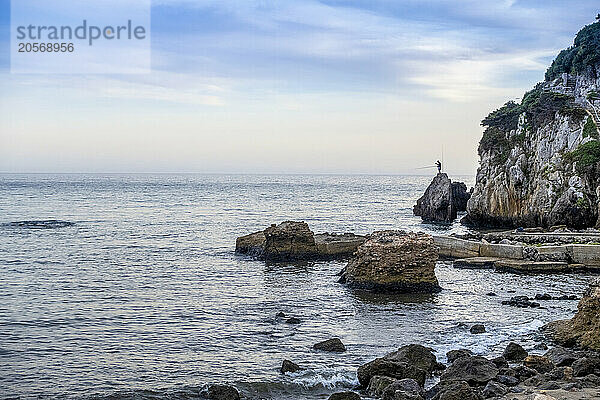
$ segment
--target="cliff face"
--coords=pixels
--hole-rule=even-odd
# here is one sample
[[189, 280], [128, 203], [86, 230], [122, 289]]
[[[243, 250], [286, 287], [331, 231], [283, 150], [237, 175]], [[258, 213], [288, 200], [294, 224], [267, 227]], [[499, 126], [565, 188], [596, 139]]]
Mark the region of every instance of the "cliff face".
[[[577, 228], [593, 227], [599, 224], [600, 192], [600, 145], [598, 127], [600, 111], [600, 52], [595, 52], [596, 57], [579, 64], [555, 65], [559, 61], [560, 55], [547, 74], [547, 79], [525, 95], [520, 104], [510, 102], [484, 119], [481, 124], [486, 128], [479, 146], [480, 164], [473, 193], [467, 205], [468, 216], [466, 222], [481, 226], [503, 226], [514, 227], [549, 226], [563, 224]], [[600, 41], [600, 22], [589, 26], [595, 27], [593, 40]], [[567, 50], [571, 52], [577, 51], [577, 45]], [[563, 73], [560, 68], [570, 69]]]

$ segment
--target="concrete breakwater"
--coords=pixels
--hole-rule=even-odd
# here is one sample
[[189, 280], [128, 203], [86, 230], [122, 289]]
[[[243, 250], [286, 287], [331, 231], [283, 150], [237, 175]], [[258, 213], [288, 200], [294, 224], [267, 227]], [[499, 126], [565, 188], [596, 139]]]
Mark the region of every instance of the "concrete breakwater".
[[473, 268], [493, 268], [500, 270], [529, 273], [542, 272], [567, 272], [579, 270], [600, 270], [600, 245], [594, 244], [579, 244], [575, 243], [555, 245], [540, 245], [530, 246], [523, 244], [511, 244], [491, 243], [484, 241], [467, 240], [451, 236], [434, 236], [434, 242], [439, 249], [439, 256], [454, 259], [454, 265], [458, 267]]

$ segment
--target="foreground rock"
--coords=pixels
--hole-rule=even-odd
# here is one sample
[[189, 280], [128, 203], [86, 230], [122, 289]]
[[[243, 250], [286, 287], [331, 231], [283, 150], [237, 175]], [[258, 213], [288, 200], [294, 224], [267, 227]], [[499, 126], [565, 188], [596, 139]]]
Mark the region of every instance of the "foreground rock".
[[417, 216], [421, 216], [423, 221], [430, 222], [451, 222], [456, 219], [458, 211], [465, 211], [467, 202], [470, 197], [465, 184], [461, 182], [453, 183], [445, 173], [438, 173], [429, 186], [422, 197], [417, 200], [417, 204], [413, 208], [413, 213]]
[[332, 394], [328, 399], [329, 400], [361, 400], [361, 399], [360, 395], [354, 392], [348, 391], [346, 392], [340, 392]]
[[570, 320], [555, 321], [545, 326], [544, 330], [551, 338], [562, 345], [567, 347], [578, 346], [585, 348], [596, 350], [600, 350], [600, 278], [596, 278], [590, 285], [584, 294], [578, 305], [578, 310], [574, 317]]
[[408, 233], [401, 231], [378, 231], [368, 236], [367, 241], [359, 247], [343, 272], [340, 282], [345, 283], [352, 287], [376, 291], [387, 291], [407, 293], [422, 292], [430, 293], [437, 292], [441, 290], [434, 272], [435, 264], [438, 258], [437, 248], [431, 236], [419, 233]]
[[366, 239], [365, 237], [348, 233], [340, 235], [331, 233], [314, 234], [305, 222], [286, 221], [278, 225], [273, 225], [265, 230], [237, 238], [236, 243], [236, 253], [270, 261], [289, 261], [331, 259], [341, 259], [350, 257]]
[[[394, 380], [411, 379], [415, 381], [422, 387], [427, 376], [440, 367], [432, 350], [423, 346], [414, 344], [401, 347], [398, 351], [390, 353], [383, 357], [374, 360], [358, 368], [357, 375], [360, 384], [362, 388], [372, 387], [373, 392], [377, 387], [379, 392], [383, 391], [382, 382], [382, 377], [392, 378]], [[372, 379], [376, 380], [371, 384]], [[392, 381], [387, 380], [388, 384]]]
[[499, 371], [495, 364], [491, 361], [479, 356], [472, 356], [470, 357], [463, 357], [459, 358], [447, 368], [440, 378], [441, 381], [464, 381], [472, 385], [484, 385], [493, 379], [498, 375]]
[[210, 385], [208, 388], [208, 400], [239, 400], [240, 396], [236, 388], [228, 385]]
[[289, 360], [284, 360], [280, 369], [280, 373], [284, 374], [288, 372], [293, 373], [298, 371], [301, 370], [300, 366]]

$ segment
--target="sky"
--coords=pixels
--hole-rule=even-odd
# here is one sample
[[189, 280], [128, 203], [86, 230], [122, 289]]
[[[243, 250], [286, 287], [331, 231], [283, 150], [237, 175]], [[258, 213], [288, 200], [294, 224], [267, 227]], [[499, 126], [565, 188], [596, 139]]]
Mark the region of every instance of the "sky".
[[152, 71], [147, 74], [10, 74], [10, 0], [0, 0], [0, 172], [295, 173], [422, 174], [421, 168], [443, 158], [445, 170], [452, 174], [475, 174], [478, 162], [477, 147], [482, 131], [480, 120], [507, 101], [514, 100], [543, 79], [544, 73], [558, 51], [571, 45], [577, 30], [593, 21], [600, 8], [597, 1], [507, 0], [301, 0], [152, 0]]

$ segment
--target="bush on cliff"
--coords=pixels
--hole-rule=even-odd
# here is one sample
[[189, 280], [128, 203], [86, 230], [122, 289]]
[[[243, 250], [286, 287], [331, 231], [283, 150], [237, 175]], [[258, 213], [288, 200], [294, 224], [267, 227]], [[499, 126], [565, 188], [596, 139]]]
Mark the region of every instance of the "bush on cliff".
[[598, 139], [599, 138], [598, 131], [597, 127], [592, 118], [590, 116], [584, 126], [582, 134], [583, 138], [592, 137], [590, 138]]
[[575, 73], [584, 71], [588, 66], [592, 66], [600, 62], [600, 22], [596, 22], [585, 27], [577, 34], [573, 46], [560, 52], [548, 70], [545, 76], [547, 82], [555, 79], [563, 73]]
[[565, 154], [565, 159], [569, 162], [575, 162], [577, 170], [580, 174], [584, 172], [586, 168], [600, 162], [600, 141], [595, 140], [579, 145], [576, 150]]

